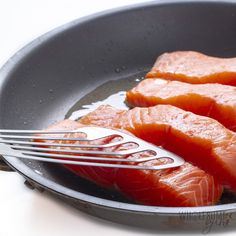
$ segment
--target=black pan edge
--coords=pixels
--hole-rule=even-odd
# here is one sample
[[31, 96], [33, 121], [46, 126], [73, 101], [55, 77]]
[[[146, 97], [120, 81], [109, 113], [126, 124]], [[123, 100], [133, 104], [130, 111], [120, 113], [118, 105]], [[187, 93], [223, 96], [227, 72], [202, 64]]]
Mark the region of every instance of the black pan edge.
[[205, 213], [203, 214], [211, 213], [215, 213], [224, 211], [226, 213], [236, 212], [236, 203], [220, 205], [211, 206], [195, 207], [160, 207], [140, 205], [132, 204], [128, 204], [115, 201], [102, 199], [97, 197], [95, 197], [72, 190], [66, 187], [56, 184], [52, 181], [48, 180], [36, 173], [31, 169], [19, 160], [14, 159], [9, 157], [4, 157], [8, 165], [27, 179], [46, 189], [58, 194], [66, 193], [66, 195], [72, 198], [77, 199], [85, 203], [85, 202], [90, 203], [94, 205], [102, 206], [108, 208], [117, 209], [126, 211], [130, 211], [148, 213], [152, 213], [156, 215], [160, 215], [164, 214], [170, 216], [177, 216], [180, 214], [189, 213], [193, 214]]

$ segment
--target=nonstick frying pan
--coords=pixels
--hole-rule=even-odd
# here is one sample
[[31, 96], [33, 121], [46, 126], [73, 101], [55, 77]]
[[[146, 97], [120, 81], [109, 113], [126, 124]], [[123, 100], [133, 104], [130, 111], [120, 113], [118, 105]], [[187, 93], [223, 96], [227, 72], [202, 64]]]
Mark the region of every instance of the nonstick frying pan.
[[[60, 27], [36, 39], [13, 56], [2, 68], [0, 74], [0, 128], [25, 129], [40, 129], [65, 118], [67, 114], [82, 105], [97, 101], [110, 95], [118, 90], [127, 89], [136, 78], [140, 78], [152, 65], [157, 56], [163, 52], [179, 50], [196, 50], [210, 55], [222, 57], [232, 57], [236, 55], [236, 3], [228, 1], [220, 2], [193, 1], [169, 2], [152, 2], [113, 10], [80, 19]], [[116, 222], [153, 229], [199, 229], [208, 230], [212, 225], [225, 227], [229, 224], [235, 224], [236, 198], [232, 195], [225, 195], [222, 204], [208, 207], [184, 208], [143, 206], [132, 202], [117, 193], [103, 189], [81, 178], [59, 165], [4, 157], [8, 164], [37, 187], [42, 188], [78, 208], [93, 215]]]

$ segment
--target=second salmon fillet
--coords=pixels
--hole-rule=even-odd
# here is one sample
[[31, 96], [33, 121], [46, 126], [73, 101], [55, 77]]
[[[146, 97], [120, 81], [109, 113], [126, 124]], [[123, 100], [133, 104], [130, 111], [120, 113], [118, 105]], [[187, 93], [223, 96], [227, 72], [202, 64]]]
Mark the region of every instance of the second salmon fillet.
[[223, 85], [219, 84], [190, 84], [182, 82], [176, 81], [171, 81], [160, 79], [147, 79], [140, 82], [137, 86], [126, 93], [126, 99], [128, 103], [132, 106], [137, 106], [142, 107], [153, 106], [159, 104], [167, 104], [176, 106], [185, 110], [193, 112], [193, 113], [210, 117], [216, 119], [226, 127], [236, 132], [236, 88], [232, 86]]

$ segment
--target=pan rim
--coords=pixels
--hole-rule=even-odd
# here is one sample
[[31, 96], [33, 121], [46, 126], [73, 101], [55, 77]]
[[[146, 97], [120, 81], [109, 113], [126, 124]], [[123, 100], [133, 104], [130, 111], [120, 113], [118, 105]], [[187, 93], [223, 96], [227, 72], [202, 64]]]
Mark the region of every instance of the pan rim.
[[[178, 216], [181, 214], [191, 214], [192, 216], [200, 214], [215, 214], [219, 212], [231, 213], [236, 211], [236, 203], [232, 203], [219, 205], [210, 206], [190, 207], [174, 207], [154, 206], [150, 206], [138, 204], [126, 203], [115, 201], [93, 196], [70, 189], [44, 177], [34, 172], [33, 170], [18, 159], [12, 159], [14, 158], [4, 156], [4, 160], [5, 160], [7, 164], [23, 176], [28, 180], [32, 181], [37, 185], [42, 186], [43, 188], [71, 199], [78, 200], [85, 203], [92, 204], [98, 206], [117, 210], [122, 211], [126, 211], [138, 213], [149, 213], [157, 215], [174, 216]], [[17, 163], [17, 168], [13, 165]]]
[[[182, 213], [201, 214], [214, 213], [223, 211], [228, 213], [236, 211], [236, 203], [232, 203], [212, 206], [192, 207], [165, 207], [140, 205], [120, 202], [101, 198], [82, 193], [63, 186], [36, 173], [21, 161], [10, 157], [4, 156], [4, 160], [15, 170], [26, 178], [49, 190], [73, 199], [81, 201], [85, 203], [96, 205], [101, 207], [110, 208], [121, 211], [138, 212], [169, 216], [176, 216]], [[211, 1], [211, 0], [206, 1], [202, 0], [198, 1], [188, 0], [169, 0], [165, 1], [155, 2], [153, 1], [125, 6], [107, 10], [77, 19], [56, 28], [38, 37], [18, 51], [3, 65], [0, 71], [0, 97], [7, 81], [6, 77], [14, 69], [15, 65], [25, 57], [29, 53], [54, 36], [58, 36], [62, 33], [76, 26], [82, 25], [94, 20], [112, 15], [144, 8], [158, 6], [165, 6], [173, 4], [198, 4], [196, 5], [205, 4], [219, 4], [236, 5], [236, 2], [232, 0], [223, 0], [219, 1], [215, 0]]]

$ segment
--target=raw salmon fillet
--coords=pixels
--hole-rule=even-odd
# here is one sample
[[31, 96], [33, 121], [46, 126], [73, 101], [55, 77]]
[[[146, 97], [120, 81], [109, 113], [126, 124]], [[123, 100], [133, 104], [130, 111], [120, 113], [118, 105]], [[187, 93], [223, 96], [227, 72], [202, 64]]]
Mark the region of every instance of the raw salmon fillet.
[[108, 126], [126, 130], [132, 133], [138, 137], [157, 145], [160, 145], [182, 157], [187, 161], [197, 166], [213, 176], [222, 184], [235, 191], [236, 191], [236, 134], [233, 132], [227, 129], [217, 121], [208, 117], [200, 116], [195, 114], [170, 105], [156, 105], [156, 106], [145, 108], [141, 108], [137, 107], [128, 111], [117, 111], [113, 108], [109, 106], [102, 106], [93, 112], [81, 119], [80, 122], [84, 124], [90, 124], [106, 126], [106, 123], [103, 119], [104, 115], [110, 115]]
[[[107, 168], [78, 166], [74, 165], [67, 165], [67, 167], [79, 175], [98, 184], [99, 186], [116, 189], [131, 199], [141, 204], [161, 206], [199, 206], [212, 205], [218, 202], [222, 193], [222, 187], [213, 177], [197, 167], [187, 162], [179, 167], [170, 169], [154, 171]], [[105, 108], [99, 109], [88, 116], [89, 119], [93, 116], [91, 123], [105, 123], [109, 128], [111, 125], [108, 120], [112, 121], [118, 114], [123, 113], [123, 111], [116, 110], [104, 107]], [[48, 128], [48, 130], [56, 129], [63, 130], [75, 130], [83, 125], [79, 123], [71, 120], [65, 120]], [[147, 165], [158, 165], [170, 161], [166, 159], [159, 159], [161, 160], [148, 161]], [[149, 156], [148, 152], [134, 154], [133, 157], [139, 158]], [[130, 148], [129, 145], [119, 147], [115, 150], [122, 150]], [[84, 120], [88, 124], [91, 122], [84, 116]], [[98, 142], [100, 143], [107, 143], [107, 139]], [[106, 112], [101, 116], [102, 111]], [[75, 141], [70, 141], [70, 143], [75, 143]], [[107, 119], [107, 123], [104, 118], [105, 116]], [[73, 137], [77, 136], [73, 133]], [[96, 117], [96, 112], [98, 113]]]
[[190, 111], [196, 114], [210, 117], [216, 119], [226, 127], [236, 132], [236, 88], [232, 86], [217, 84], [190, 84], [182, 82], [176, 81], [171, 81], [160, 79], [147, 79], [140, 82], [137, 86], [126, 93], [126, 99], [129, 104], [134, 107], [136, 106], [143, 107], [153, 106], [159, 104], [167, 104], [175, 106], [185, 110]]
[[170, 80], [176, 80], [195, 84], [204, 83], [219, 83], [229, 85], [236, 85], [236, 58], [220, 58], [208, 56], [201, 53], [196, 52], [192, 51], [178, 51], [170, 53], [165, 53], [158, 57], [151, 71], [147, 73], [146, 78], [162, 78]]

